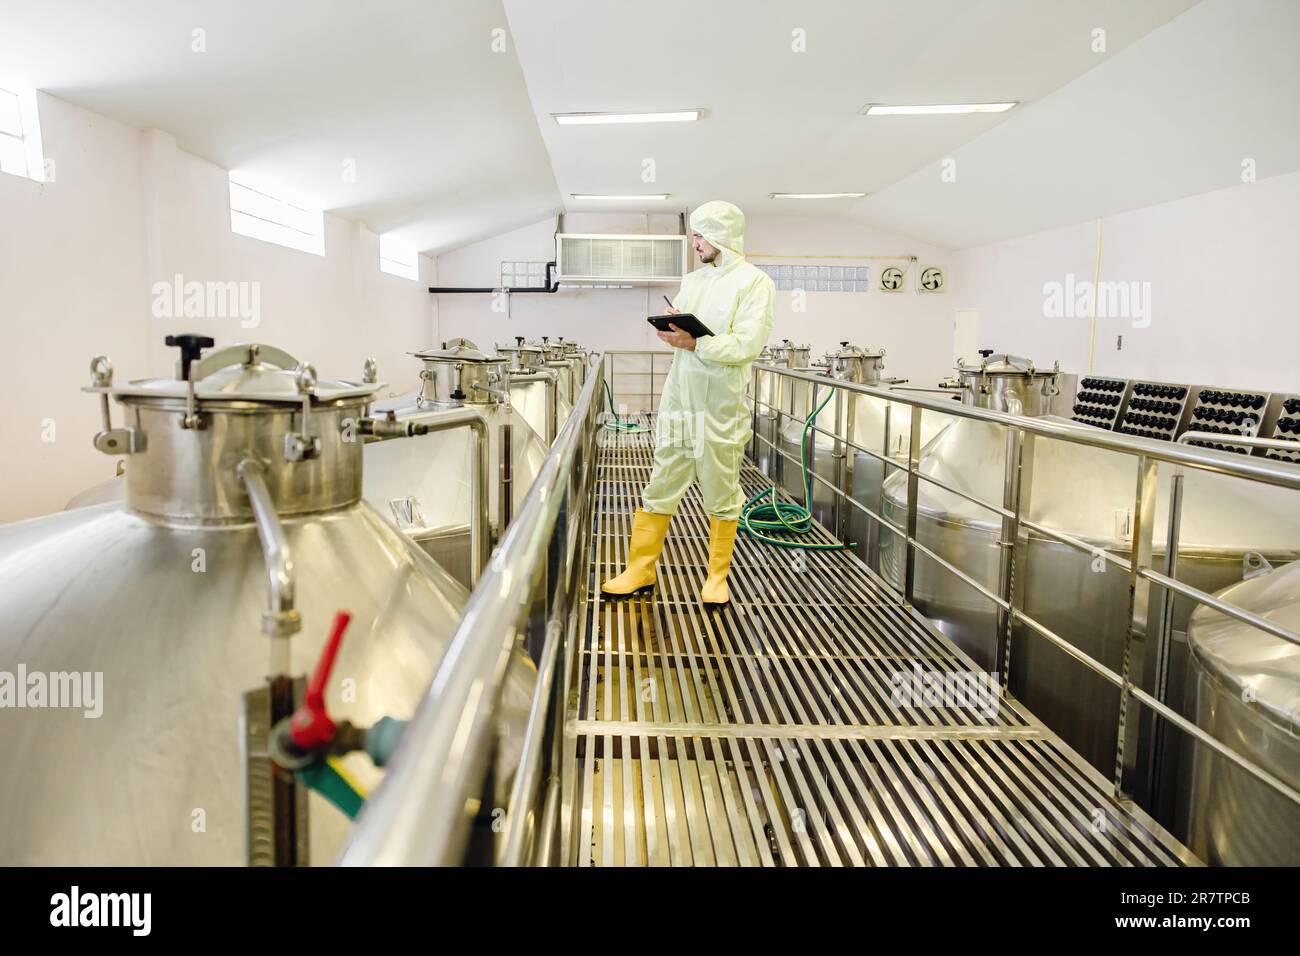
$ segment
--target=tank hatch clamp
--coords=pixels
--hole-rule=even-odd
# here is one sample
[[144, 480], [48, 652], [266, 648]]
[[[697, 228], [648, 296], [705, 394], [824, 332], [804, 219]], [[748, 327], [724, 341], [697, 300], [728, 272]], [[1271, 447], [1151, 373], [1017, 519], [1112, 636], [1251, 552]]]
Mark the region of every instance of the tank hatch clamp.
[[[132, 455], [138, 450], [137, 431], [134, 427], [113, 428], [111, 420], [110, 396], [105, 390], [101, 395], [102, 429], [94, 436], [93, 443], [95, 448], [104, 454], [113, 455]], [[105, 355], [96, 355], [89, 366], [92, 374], [92, 388], [106, 390], [112, 387], [113, 369], [111, 360]]]

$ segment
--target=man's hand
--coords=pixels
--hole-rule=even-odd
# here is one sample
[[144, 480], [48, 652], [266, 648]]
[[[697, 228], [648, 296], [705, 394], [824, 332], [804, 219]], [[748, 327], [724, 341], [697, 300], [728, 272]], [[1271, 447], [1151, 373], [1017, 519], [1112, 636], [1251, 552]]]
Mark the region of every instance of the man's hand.
[[681, 330], [676, 325], [670, 324], [671, 332], [658, 331], [657, 336], [671, 347], [694, 351], [696, 344], [696, 339], [688, 333]]

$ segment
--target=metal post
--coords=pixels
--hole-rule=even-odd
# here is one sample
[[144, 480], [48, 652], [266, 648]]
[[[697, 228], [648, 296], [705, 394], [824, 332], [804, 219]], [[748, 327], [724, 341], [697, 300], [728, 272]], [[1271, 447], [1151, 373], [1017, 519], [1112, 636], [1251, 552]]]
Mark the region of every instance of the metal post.
[[[854, 510], [849, 504], [847, 499], [851, 498], [854, 485], [854, 470], [856, 451], [851, 449], [849, 443], [854, 436], [857, 400], [841, 388], [840, 393], [844, 406], [843, 459], [842, 470], [843, 483], [841, 489], [846, 497], [840, 500], [841, 514], [839, 525], [839, 536], [841, 540], [848, 543], [852, 535], [851, 523]], [[860, 542], [858, 547], [864, 547], [865, 542]]]
[[[1021, 542], [1021, 519], [1027, 507], [1028, 492], [1032, 479], [1032, 465], [1034, 436], [1025, 434], [1022, 429], [1008, 429], [1006, 441], [1003, 508], [1011, 513], [1011, 517], [1003, 516], [1000, 544], [999, 595], [1014, 610], [1018, 594], [1023, 588], [1023, 575], [1019, 573], [1027, 541]], [[994, 665], [1001, 668], [1001, 684], [1004, 691], [1008, 689], [1011, 660], [1011, 644], [1015, 618], [1011, 610], [998, 607]]]
[[503, 536], [512, 516], [513, 494], [513, 466], [512, 423], [502, 423], [499, 428], [500, 442], [499, 486], [499, 508], [500, 524], [498, 534]]
[[1128, 708], [1133, 673], [1142, 673], [1139, 621], [1145, 626], [1150, 585], [1138, 572], [1140, 568], [1149, 568], [1151, 563], [1153, 524], [1157, 488], [1158, 462], [1144, 455], [1139, 457], [1130, 554], [1129, 623], [1126, 634], [1123, 659], [1121, 697], [1119, 707], [1114, 787], [1117, 798], [1126, 797], [1126, 776], [1130, 785], [1135, 762], [1137, 734], [1128, 734]]
[[482, 575], [491, 551], [491, 535], [488, 484], [489, 458], [486, 426], [480, 418], [478, 425], [471, 425], [471, 457], [474, 463], [470, 501], [471, 523], [471, 587], [477, 584]]
[[[811, 512], [813, 507], [813, 489], [817, 483], [810, 477], [804, 482], [804, 471], [811, 475], [815, 470], [817, 435], [809, 423], [814, 421], [814, 410], [817, 406], [819, 384], [812, 383], [808, 405], [804, 410], [805, 426], [801, 431], [801, 438], [799, 446], [801, 497], [805, 508]], [[808, 448], [805, 455], [805, 443]]]
[[916, 554], [913, 542], [916, 538], [919, 488], [920, 443], [922, 407], [914, 404], [911, 408], [910, 434], [908, 454], [908, 506], [906, 522], [907, 541], [905, 543], [904, 599], [907, 606], [912, 606], [914, 602]]
[[759, 446], [758, 435], [759, 404], [758, 387], [758, 368], [752, 368], [751, 380], [752, 394], [751, 436], [750, 441], [750, 456], [757, 464]]
[[779, 488], [784, 488], [784, 457], [780, 452], [783, 439], [785, 410], [782, 401], [785, 388], [784, 375], [777, 375], [775, 382], [775, 390], [773, 401], [775, 408], [775, 422], [772, 436], [773, 446], [769, 449], [772, 465], [772, 483]]
[[[1150, 671], [1153, 696], [1161, 703], [1167, 703], [1175, 603], [1175, 595], [1166, 588], [1160, 588], [1154, 622], [1148, 629], [1148, 638], [1153, 649]], [[1145, 804], [1154, 811], [1158, 808], [1162, 783], [1161, 775], [1168, 725], [1154, 713], [1143, 710], [1143, 720], [1149, 733], [1143, 733], [1142, 739], [1149, 740], [1144, 778]], [[1176, 465], [1171, 479], [1164, 574], [1171, 579], [1177, 579], [1178, 556], [1183, 498], [1184, 468]]]

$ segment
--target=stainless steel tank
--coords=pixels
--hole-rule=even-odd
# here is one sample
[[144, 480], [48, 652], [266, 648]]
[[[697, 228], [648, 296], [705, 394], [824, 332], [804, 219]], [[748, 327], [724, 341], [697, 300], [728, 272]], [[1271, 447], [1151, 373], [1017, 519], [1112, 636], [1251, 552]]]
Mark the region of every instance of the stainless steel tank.
[[[1190, 652], [1189, 709], [1198, 726], [1292, 788], [1300, 791], [1300, 648], [1202, 605], [1191, 617], [1188, 638]], [[1189, 762], [1190, 848], [1207, 863], [1236, 866], [1300, 866], [1300, 806], [1206, 746], [1195, 743]], [[1292, 563], [1229, 587], [1217, 595], [1224, 601], [1245, 608], [1293, 632], [1300, 632], [1300, 563]]]
[[559, 394], [570, 410], [576, 402], [581, 389], [579, 382], [580, 371], [578, 367], [580, 360], [560, 339], [554, 342], [544, 335], [542, 342], [544, 366], [555, 370], [559, 377]]
[[[882, 455], [887, 445], [891, 459], [905, 466], [910, 436], [910, 407], [874, 397], [844, 393], [841, 399], [831, 398], [815, 420], [818, 429], [847, 435], [853, 444]], [[806, 444], [811, 460], [810, 472], [838, 488], [847, 484], [855, 501], [879, 515], [884, 465], [876, 457], [844, 444], [837, 459], [832, 436], [809, 430]], [[837, 494], [814, 478], [811, 510], [817, 521], [837, 532], [836, 515], [847, 522], [846, 532], [860, 555], [874, 568], [878, 566], [878, 529], [873, 519], [847, 503], [836, 512]], [[840, 349], [825, 356], [830, 378], [881, 387], [885, 352], [840, 342]], [[782, 458], [783, 486], [796, 500], [803, 501], [802, 472], [798, 465], [804, 438], [804, 424], [789, 419], [782, 430], [780, 446], [787, 458]], [[935, 416], [926, 416], [922, 422], [922, 442], [928, 441], [945, 424]], [[797, 404], [806, 404], [812, 400], [810, 383], [796, 382], [807, 389], [797, 400]], [[828, 387], [818, 387], [813, 411], [828, 395]]]
[[[467, 591], [361, 500], [366, 410], [378, 383], [317, 379], [312, 368], [269, 346], [243, 345], [195, 356], [210, 340], [181, 336], [191, 347], [178, 377], [115, 384], [107, 358], [95, 359], [91, 392], [100, 398], [105, 423], [94, 442], [102, 452], [126, 458], [125, 501], [65, 512], [0, 527], [0, 699], [8, 675], [62, 682], [63, 695], [3, 712], [0, 740], [0, 865], [236, 865], [248, 862], [332, 863], [350, 830], [349, 820], [334, 805], [274, 769], [266, 756], [268, 727], [294, 705], [295, 681], [314, 668], [337, 610], [353, 615], [325, 695], [331, 716], [366, 728], [384, 716], [411, 717], [459, 621]], [[517, 762], [535, 672], [521, 651], [512, 662], [496, 777], [499, 788]], [[363, 753], [341, 758], [353, 777], [369, 788], [382, 776]], [[125, 420], [115, 427], [109, 421], [112, 400], [121, 404]]]
[[[1137, 470], [1133, 456], [1041, 438], [1033, 442], [1032, 479], [1027, 515], [1034, 522], [1085, 541], [1095, 549], [1092, 555], [1030, 533], [1018, 583], [1025, 612], [1083, 651], [1116, 671], [1121, 670], [1128, 619], [1128, 576], [1103, 560], [1102, 551], [1128, 557]], [[1185, 476], [1178, 578], [1209, 593], [1242, 579], [1245, 556], [1256, 551], [1280, 561], [1294, 557], [1300, 542], [1300, 516], [1286, 490], [1190, 470]], [[1011, 639], [1010, 690], [1098, 769], [1110, 775], [1115, 761], [1118, 691], [1039, 636], [1018, 626]], [[999, 585], [1001, 518], [965, 499], [921, 480], [918, 495], [917, 539], [996, 594]], [[1005, 432], [998, 425], [955, 418], [922, 448], [920, 470], [969, 495], [1001, 505], [1004, 484]], [[983, 668], [996, 672], [996, 608], [984, 597], [918, 551], [914, 603]], [[1169, 701], [1181, 700], [1186, 658], [1185, 629], [1191, 606], [1175, 601]], [[907, 475], [899, 471], [884, 482], [885, 516], [900, 526], [906, 523]], [[901, 589], [905, 554], [900, 538], [886, 533], [880, 544], [881, 573]], [[1163, 562], [1168, 518], [1168, 468], [1162, 465], [1154, 526], [1155, 563]]]
[[[374, 416], [428, 424], [463, 409], [473, 411], [486, 426], [489, 515], [492, 541], [497, 541], [512, 517], [519, 510], [546, 457], [549, 446], [511, 402], [507, 358], [458, 346], [413, 353], [422, 363], [420, 390], [374, 403]], [[460, 428], [415, 437], [399, 442], [374, 443], [367, 446], [365, 498], [464, 584], [473, 581], [471, 508], [475, 477], [474, 437], [470, 429]]]
[[980, 350], [980, 359], [971, 363], [958, 359], [956, 382], [944, 383], [961, 389], [963, 404], [1016, 415], [1041, 416], [1052, 412], [1052, 399], [1060, 393], [1061, 375], [1058, 361], [1050, 371], [1040, 369], [1028, 358], [1007, 354], [994, 354], [992, 350]]
[[[758, 385], [760, 396], [765, 403], [786, 413], [805, 417], [811, 385], [760, 371]], [[771, 364], [788, 369], [809, 370], [811, 350], [809, 344], [797, 344], [784, 338], [780, 343], [767, 346]], [[797, 470], [797, 466], [786, 461], [765, 442], [759, 442], [755, 462], [768, 477], [786, 487], [785, 475], [792, 469]], [[780, 422], [788, 421], [769, 408], [767, 419], [760, 418], [756, 432], [779, 447], [783, 446]], [[792, 483], [796, 487], [791, 491], [803, 498], [797, 475]]]
[[544, 365], [542, 345], [535, 343], [527, 343], [523, 336], [516, 336], [514, 345], [496, 345], [497, 352], [510, 360], [507, 372], [510, 403], [517, 409], [531, 428], [549, 444], [553, 443], [572, 409], [566, 397], [560, 395], [559, 372]]

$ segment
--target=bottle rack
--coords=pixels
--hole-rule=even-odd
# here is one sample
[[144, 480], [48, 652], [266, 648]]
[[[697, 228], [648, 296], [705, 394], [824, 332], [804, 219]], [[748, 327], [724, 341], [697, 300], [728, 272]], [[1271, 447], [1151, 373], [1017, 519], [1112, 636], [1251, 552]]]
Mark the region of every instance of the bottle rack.
[[1128, 381], [1092, 375], [1080, 378], [1071, 417], [1073, 421], [1113, 431], [1128, 391]]
[[1129, 392], [1129, 396], [1122, 415], [1116, 424], [1115, 430], [1122, 433], [1159, 440], [1172, 441], [1180, 431], [1191, 389], [1187, 385], [1147, 382], [1133, 382]]
[[1257, 437], [1269, 403], [1269, 394], [1204, 387], [1196, 393], [1196, 400], [1186, 430], [1211, 433], [1224, 436], [1222, 442], [1206, 439], [1191, 439], [1190, 444], [1250, 455], [1253, 449], [1249, 446], [1231, 443], [1231, 436]]
[[1282, 398], [1278, 412], [1278, 418], [1269, 437], [1281, 440], [1298, 442], [1297, 451], [1270, 449], [1264, 451], [1264, 456], [1276, 460], [1300, 463], [1300, 395], [1289, 395]]

